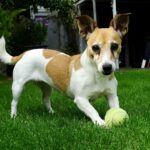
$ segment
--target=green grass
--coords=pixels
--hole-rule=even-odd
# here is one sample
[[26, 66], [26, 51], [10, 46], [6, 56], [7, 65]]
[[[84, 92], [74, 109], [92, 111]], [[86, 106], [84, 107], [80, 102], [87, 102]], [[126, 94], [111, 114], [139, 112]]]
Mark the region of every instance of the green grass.
[[[125, 109], [129, 113], [130, 120], [122, 126], [109, 129], [103, 129], [97, 126], [92, 124], [92, 122], [79, 111], [73, 102], [73, 100], [66, 97], [55, 91], [53, 92], [52, 97], [52, 105], [55, 111], [55, 114], [51, 115], [46, 112], [42, 104], [41, 98], [41, 92], [35, 85], [31, 83], [27, 84], [19, 102], [18, 109], [18, 115], [16, 119], [10, 119], [10, 107], [12, 95], [11, 92], [11, 85], [12, 81], [8, 80], [3, 77], [0, 77], [0, 149], [7, 150], [51, 150], [146, 150], [150, 149], [150, 141], [149, 143], [150, 135], [150, 70], [123, 70], [117, 72], [116, 75], [119, 84], [118, 87], [118, 94], [120, 99], [120, 103], [121, 107]], [[99, 112], [103, 118], [108, 108], [106, 100], [103, 98], [101, 98], [96, 101], [93, 104]]]

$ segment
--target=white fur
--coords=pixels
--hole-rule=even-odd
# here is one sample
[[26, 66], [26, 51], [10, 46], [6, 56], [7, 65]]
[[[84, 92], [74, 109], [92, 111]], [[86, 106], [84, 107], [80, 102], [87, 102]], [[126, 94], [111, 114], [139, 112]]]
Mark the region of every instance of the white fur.
[[70, 84], [70, 89], [71, 95], [74, 95], [75, 99], [74, 101], [77, 105], [79, 109], [85, 113], [93, 122], [99, 125], [105, 125], [105, 123], [103, 119], [98, 115], [98, 113], [90, 103], [89, 100], [97, 98], [99, 96], [103, 95], [107, 96], [109, 104], [110, 107], [117, 108], [119, 107], [119, 104], [117, 94], [117, 81], [114, 77], [112, 80], [108, 80], [110, 76], [105, 76], [101, 74], [93, 63], [88, 57], [86, 51], [85, 51], [81, 57], [81, 63], [83, 67], [80, 69], [76, 71], [73, 68], [72, 72]]
[[10, 64], [11, 64], [11, 62], [12, 56], [7, 53], [6, 51], [5, 44], [5, 40], [3, 36], [0, 38], [0, 60], [5, 63]]
[[[34, 50], [31, 50], [25, 53], [22, 59], [15, 65], [13, 73], [13, 79], [12, 90], [13, 96], [11, 112], [11, 117], [15, 117], [16, 115], [17, 110], [17, 105], [19, 98], [20, 95], [22, 91], [24, 84], [31, 80], [38, 81], [42, 81], [46, 83], [51, 86], [54, 86], [53, 83], [52, 79], [50, 79], [45, 70], [46, 64], [53, 58], [47, 59], [46, 60], [42, 54], [43, 50], [44, 49], [38, 49]], [[46, 107], [50, 109], [47, 111], [52, 112], [51, 107], [48, 101], [48, 100], [44, 102], [47, 103]], [[43, 100], [43, 101], [45, 100], [47, 96], [45, 96]]]
[[103, 54], [102, 61], [101, 63], [97, 62], [97, 64], [99, 72], [103, 72], [103, 65], [105, 64], [109, 64], [113, 67], [112, 68], [113, 73], [116, 69], [116, 65], [115, 62], [111, 60], [108, 56], [109, 56], [107, 52], [107, 51]]
[[[85, 50], [81, 57], [81, 63], [82, 67], [76, 71], [73, 67], [71, 71], [70, 84], [68, 88], [67, 93], [73, 97], [74, 97], [74, 101], [80, 110], [86, 114], [93, 122], [101, 126], [106, 124], [102, 118], [101, 118], [96, 110], [90, 103], [90, 99], [94, 99], [99, 96], [103, 95], [107, 96], [110, 108], [111, 107], [119, 107], [119, 104], [117, 94], [117, 82], [115, 78], [109, 80], [109, 76], [105, 76], [101, 73], [99, 71], [95, 63], [92, 62], [88, 56], [86, 50]], [[44, 82], [41, 84], [40, 82], [39, 87], [42, 89], [43, 93], [43, 101], [46, 107], [49, 112], [53, 112], [49, 99], [49, 98], [51, 91], [50, 87], [55, 87], [55, 86], [52, 80], [48, 75], [45, 70], [47, 63], [53, 59], [55, 59], [52, 57], [47, 59], [42, 55], [43, 49], [38, 49], [34, 50], [31, 50], [25, 53], [21, 59], [19, 60], [15, 66], [13, 73], [13, 80], [12, 89], [13, 99], [11, 105], [11, 117], [15, 117], [17, 114], [17, 106], [19, 98], [24, 86], [24, 84], [30, 80], [40, 81]], [[0, 57], [2, 61], [6, 63], [10, 63], [11, 56], [6, 52], [4, 39], [2, 37], [0, 40]], [[45, 84], [43, 83], [47, 83], [47, 85]]]

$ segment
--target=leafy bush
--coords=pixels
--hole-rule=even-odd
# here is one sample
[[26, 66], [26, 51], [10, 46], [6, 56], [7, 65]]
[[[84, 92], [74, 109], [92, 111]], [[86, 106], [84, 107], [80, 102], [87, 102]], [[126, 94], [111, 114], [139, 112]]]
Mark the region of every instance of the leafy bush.
[[23, 52], [29, 49], [35, 48], [39, 48], [43, 43], [45, 40], [47, 33], [47, 28], [43, 25], [39, 23], [34, 22], [34, 21], [24, 17], [25, 16], [20, 16], [18, 20], [17, 19], [14, 25], [15, 26], [13, 32], [12, 30], [11, 38], [10, 36], [8, 43], [7, 41], [8, 48], [7, 48], [9, 53], [12, 55], [18, 55]]
[[45, 3], [44, 1], [43, 5], [45, 8], [49, 8], [51, 12], [52, 11], [57, 11], [57, 16], [61, 21], [62, 22], [66, 24], [70, 24], [70, 26], [73, 22], [73, 16], [75, 12], [74, 13], [75, 9], [74, 4], [74, 0], [54, 0], [56, 1], [52, 0], [45, 0]]
[[33, 7], [34, 11], [37, 11], [37, 6], [44, 6], [46, 8], [50, 9], [50, 11], [57, 11], [58, 17], [61, 21], [67, 24], [72, 24], [73, 20], [72, 19], [72, 13], [73, 15], [75, 8], [74, 10], [74, 5], [75, 1], [73, 0], [1, 0], [0, 3], [1, 7], [7, 9], [5, 8], [10, 9], [15, 9], [22, 8], [29, 9], [31, 5]]
[[11, 36], [14, 25], [14, 21], [17, 15], [23, 11], [25, 10], [23, 9], [15, 10], [11, 11], [9, 10], [5, 10], [1, 8], [0, 9], [0, 36], [4, 35], [7, 39], [8, 38]]
[[21, 47], [26, 46], [41, 45], [45, 40], [45, 38], [47, 34], [47, 30], [46, 26], [43, 25], [43, 24], [35, 22], [34, 21], [29, 19], [22, 16], [21, 16], [19, 20], [15, 23], [15, 27], [13, 33], [12, 31], [11, 45], [16, 48], [23, 48]]

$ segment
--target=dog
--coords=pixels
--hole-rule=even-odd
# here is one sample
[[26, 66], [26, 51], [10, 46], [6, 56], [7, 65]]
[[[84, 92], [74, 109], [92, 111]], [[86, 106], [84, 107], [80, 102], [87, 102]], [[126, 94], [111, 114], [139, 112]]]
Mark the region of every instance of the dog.
[[51, 88], [54, 88], [64, 93], [73, 98], [74, 98], [74, 102], [81, 111], [92, 120], [93, 123], [102, 126], [106, 125], [104, 120], [100, 116], [94, 107], [91, 105], [90, 100], [95, 99], [100, 96], [106, 96], [110, 108], [119, 108], [119, 102], [117, 94], [117, 81], [115, 77], [114, 72], [116, 69], [115, 61], [119, 58], [119, 55], [121, 51], [121, 47], [122, 39], [128, 31], [129, 17], [130, 13], [126, 13], [122, 14], [118, 14], [112, 19], [108, 28], [98, 28], [96, 22], [90, 17], [85, 15], [76, 17], [77, 26], [79, 30], [81, 37], [85, 38], [87, 43], [87, 47], [82, 54], [71, 56], [61, 52], [53, 50], [47, 49], [33, 49], [25, 52], [18, 56], [12, 56], [6, 51], [5, 44], [6, 46], [5, 39], [3, 36], [0, 39], [0, 57], [1, 61], [7, 64], [15, 65], [13, 72], [13, 76], [12, 91], [13, 98], [11, 104], [11, 116], [12, 118], [16, 117], [17, 113], [17, 105], [24, 86], [28, 81], [32, 80], [37, 81], [38, 85], [42, 91], [43, 97], [43, 102], [45, 106], [49, 113], [53, 113], [53, 111], [49, 98], [51, 94]]

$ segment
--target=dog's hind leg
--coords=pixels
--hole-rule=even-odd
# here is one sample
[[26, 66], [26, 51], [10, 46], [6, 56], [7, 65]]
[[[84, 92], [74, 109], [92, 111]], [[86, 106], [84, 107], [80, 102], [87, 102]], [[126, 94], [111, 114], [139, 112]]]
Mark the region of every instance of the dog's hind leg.
[[12, 91], [13, 99], [11, 103], [11, 118], [15, 118], [17, 114], [17, 106], [19, 99], [20, 96], [22, 92], [24, 84], [26, 84], [24, 82], [17, 80], [18, 81], [14, 81], [12, 85]]
[[46, 110], [50, 113], [54, 113], [53, 109], [52, 109], [50, 100], [51, 92], [52, 90], [50, 86], [43, 82], [37, 82], [37, 84], [41, 90], [42, 92], [42, 97], [43, 103], [45, 106]]

